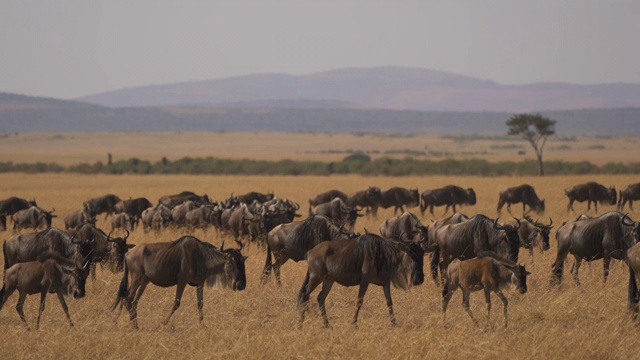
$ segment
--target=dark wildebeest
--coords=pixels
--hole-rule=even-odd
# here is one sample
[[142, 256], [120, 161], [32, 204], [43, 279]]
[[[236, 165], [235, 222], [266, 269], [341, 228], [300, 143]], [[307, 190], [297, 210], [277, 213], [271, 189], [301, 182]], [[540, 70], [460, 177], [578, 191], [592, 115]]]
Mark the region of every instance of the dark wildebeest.
[[403, 214], [397, 217], [390, 218], [381, 224], [379, 230], [382, 237], [389, 240], [417, 242], [426, 243], [428, 235], [428, 229], [421, 222], [416, 215], [409, 212], [404, 212]]
[[[267, 255], [263, 272], [262, 281], [263, 284], [268, 278], [273, 269], [278, 286], [281, 286], [280, 275], [280, 267], [289, 259], [298, 262], [305, 259], [306, 253], [320, 242], [345, 239], [355, 236], [355, 234], [344, 230], [333, 223], [329, 218], [319, 215], [313, 215], [302, 221], [284, 224], [279, 225], [269, 232], [267, 240]], [[275, 259], [272, 263], [272, 252]]]
[[69, 229], [74, 228], [83, 223], [89, 223], [95, 225], [96, 223], [96, 214], [92, 212], [89, 208], [84, 208], [73, 212], [67, 215], [64, 219], [65, 229]]
[[407, 189], [399, 187], [393, 187], [381, 193], [381, 206], [385, 209], [392, 207], [394, 207], [394, 215], [398, 214], [397, 213], [399, 209], [402, 214], [405, 211], [403, 206], [407, 206], [408, 208], [415, 207], [420, 205], [420, 199], [418, 189]]
[[636, 244], [627, 251], [628, 264], [629, 268], [628, 299], [628, 309], [631, 311], [634, 321], [637, 317], [637, 313], [639, 312], [639, 308], [638, 304], [640, 300], [640, 296], [638, 291], [637, 278], [640, 278], [640, 243]]
[[18, 263], [6, 270], [2, 289], [0, 289], [0, 309], [16, 289], [19, 293], [19, 298], [16, 309], [25, 326], [29, 329], [23, 310], [24, 305], [27, 295], [40, 294], [40, 305], [35, 329], [38, 329], [42, 313], [45, 307], [46, 293], [56, 293], [70, 325], [73, 326], [64, 297], [65, 294], [73, 293], [74, 298], [81, 298], [85, 296], [86, 269], [88, 265], [88, 261], [83, 264], [79, 264], [62, 256], [56, 252], [49, 251], [40, 255], [36, 261]]
[[57, 217], [57, 215], [53, 215], [55, 209], [49, 212], [35, 206], [33, 206], [27, 209], [18, 211], [12, 215], [11, 219], [13, 223], [13, 232], [22, 229], [34, 229], [47, 228], [51, 227], [53, 217]]
[[360, 207], [366, 209], [366, 215], [370, 214], [375, 218], [377, 218], [377, 210], [381, 203], [381, 191], [379, 187], [375, 187], [370, 186], [368, 189], [359, 191], [349, 196], [346, 202], [348, 206], [353, 208]]
[[432, 261], [430, 267], [431, 275], [437, 285], [438, 263], [433, 261], [434, 252], [438, 249], [438, 241], [437, 232], [442, 226], [452, 224], [457, 224], [469, 220], [469, 217], [464, 214], [460, 213], [455, 213], [448, 217], [436, 220], [431, 223], [427, 228], [428, 231], [427, 242], [425, 249], [426, 252], [432, 252]]
[[382, 286], [389, 311], [392, 326], [396, 326], [391, 295], [391, 284], [402, 289], [407, 289], [408, 268], [403, 266], [403, 253], [407, 254], [415, 265], [411, 267], [411, 284], [415, 286], [419, 285], [424, 281], [423, 264], [424, 252], [419, 244], [415, 243], [407, 244], [400, 242], [386, 240], [376, 234], [366, 234], [361, 236], [356, 240], [342, 240], [323, 242], [316, 246], [307, 253], [308, 271], [300, 291], [299, 304], [302, 308], [300, 318], [300, 326], [303, 323], [310, 295], [318, 285], [322, 284], [322, 290], [318, 296], [318, 300], [325, 328], [329, 326], [325, 305], [326, 298], [334, 283], [349, 287], [359, 285], [356, 313], [353, 318], [352, 324], [357, 325], [358, 314], [363, 303], [365, 294], [370, 284]]
[[217, 217], [222, 211], [218, 206], [210, 205], [203, 205], [198, 208], [192, 210], [188, 212], [185, 216], [186, 224], [193, 232], [196, 228], [201, 229], [206, 232], [207, 228], [213, 225]]
[[348, 195], [340, 190], [333, 189], [322, 193], [318, 194], [312, 198], [309, 199], [309, 215], [313, 215], [312, 212], [312, 208], [320, 204], [329, 202], [335, 198], [339, 198], [346, 203], [348, 199]]
[[37, 206], [36, 201], [34, 200], [28, 201], [24, 199], [13, 196], [6, 199], [0, 201], [0, 214], [5, 216], [12, 215], [18, 211], [27, 209], [33, 206]]
[[[520, 246], [523, 248], [528, 249], [533, 264], [533, 256], [534, 248], [539, 245], [541, 254], [545, 250], [549, 250], [550, 246], [549, 239], [550, 235], [550, 231], [553, 227], [553, 220], [549, 218], [550, 222], [547, 226], [532, 220], [530, 217], [526, 217], [520, 220], [521, 225], [518, 232], [520, 240]], [[510, 225], [515, 226], [516, 222], [511, 222]]]
[[313, 215], [322, 215], [328, 217], [338, 226], [343, 225], [349, 229], [353, 229], [353, 228], [358, 217], [365, 216], [358, 213], [358, 209], [347, 205], [342, 199], [337, 197], [329, 202], [323, 203], [312, 208], [311, 213]]
[[624, 187], [620, 189], [619, 194], [618, 207], [617, 211], [623, 211], [624, 207], [627, 202], [629, 203], [629, 207], [633, 212], [633, 200], [640, 200], [640, 183], [635, 183], [637, 184], [632, 184]]
[[606, 282], [608, 275], [611, 258], [626, 261], [627, 250], [633, 246], [638, 240], [638, 222], [631, 221], [626, 214], [615, 212], [608, 212], [599, 217], [576, 221], [568, 221], [557, 230], [556, 237], [558, 245], [557, 256], [552, 268], [554, 283], [561, 283], [565, 258], [571, 253], [576, 260], [572, 269], [572, 274], [577, 285], [580, 285], [578, 274], [579, 268], [583, 259], [588, 262], [599, 259], [603, 259], [604, 281]]
[[181, 204], [187, 201], [191, 201], [197, 206], [199, 206], [210, 203], [210, 199], [206, 194], [201, 196], [189, 191], [184, 191], [179, 194], [171, 195], [164, 196], [159, 199], [159, 204], [163, 204], [171, 209], [172, 209], [176, 206]]
[[[143, 224], [143, 228], [145, 233], [152, 229], [159, 231], [168, 226], [171, 220], [171, 209], [162, 204], [158, 204], [156, 207], [145, 209], [141, 215], [141, 219]], [[155, 226], [153, 225], [155, 220]]]
[[182, 226], [186, 225], [186, 214], [200, 206], [191, 200], [187, 200], [181, 204], [177, 205], [171, 209], [171, 220], [172, 224], [178, 227], [182, 227]]
[[143, 197], [134, 199], [123, 200], [115, 205], [115, 214], [124, 213], [128, 214], [134, 220], [137, 226], [142, 216], [143, 211], [153, 206], [151, 202], [146, 198]]
[[[112, 310], [116, 308], [121, 302], [125, 304], [129, 312], [132, 326], [137, 329], [137, 305], [149, 281], [159, 287], [169, 287], [176, 286], [176, 293], [175, 300], [169, 315], [162, 323], [167, 324], [175, 311], [179, 308], [182, 296], [187, 284], [196, 287], [199, 321], [203, 322], [203, 292], [205, 283], [209, 286], [219, 284], [237, 291], [244, 290], [246, 286], [245, 259], [241, 252], [242, 244], [238, 243], [239, 249], [224, 249], [224, 241], [219, 249], [212, 245], [191, 236], [184, 236], [172, 242], [152, 243], [138, 245], [126, 254], [125, 261], [124, 274]], [[132, 279], [129, 286], [129, 275]]]
[[442, 226], [437, 232], [437, 236], [438, 246], [435, 250], [432, 258], [431, 269], [437, 268], [441, 257], [440, 270], [443, 281], [447, 266], [455, 259], [459, 259], [463, 260], [472, 258], [482, 251], [493, 251], [498, 252], [501, 256], [510, 258], [514, 262], [518, 261], [519, 243], [519, 237], [518, 232], [520, 224], [518, 219], [516, 227], [506, 224], [502, 226], [498, 225], [498, 219], [492, 220], [485, 216], [479, 214], [468, 220], [457, 224], [451, 224]]
[[[497, 209], [498, 214], [500, 214], [503, 206], [506, 202], [508, 212], [511, 213], [511, 205], [515, 203], [522, 203], [523, 209], [523, 216], [529, 212], [534, 211], [540, 214], [544, 213], [545, 207], [545, 201], [539, 199], [533, 187], [528, 184], [524, 184], [515, 187], [511, 187], [504, 190], [500, 191]], [[525, 211], [525, 206], [529, 206], [529, 211]]]
[[7, 227], [6, 222], [6, 217], [7, 216], [0, 214], [0, 231], [6, 231]]
[[567, 212], [574, 211], [573, 206], [574, 201], [583, 202], [588, 200], [588, 207], [587, 211], [590, 210], [591, 202], [593, 202], [595, 207], [596, 214], [598, 210], [598, 202], [599, 202], [611, 205], [616, 205], [617, 199], [617, 192], [613, 186], [608, 189], [604, 186], [595, 182], [588, 182], [583, 184], [577, 185], [569, 189], [565, 189], [565, 195], [570, 199], [567, 208]]
[[115, 205], [122, 200], [119, 197], [113, 194], [108, 194], [106, 195], [88, 200], [83, 203], [83, 208], [87, 208], [97, 215], [104, 213], [106, 213], [105, 220], [111, 215], [115, 214]]
[[445, 322], [447, 306], [453, 294], [459, 287], [463, 291], [463, 306], [473, 321], [477, 326], [477, 321], [473, 316], [469, 305], [470, 293], [474, 291], [484, 290], [487, 312], [487, 325], [490, 319], [491, 302], [490, 295], [491, 291], [495, 292], [504, 304], [504, 323], [507, 327], [507, 312], [508, 300], [501, 291], [513, 284], [522, 295], [527, 292], [526, 278], [530, 274], [525, 267], [507, 259], [502, 258], [493, 252], [480, 252], [477, 257], [462, 261], [458, 259], [453, 261], [447, 268], [445, 285], [443, 291], [443, 322]]
[[136, 219], [127, 213], [123, 212], [114, 215], [111, 219], [112, 231], [116, 229], [125, 229], [133, 231], [135, 227]]
[[274, 198], [274, 194], [273, 192], [265, 194], [253, 191], [236, 197], [237, 199], [240, 203], [251, 204], [255, 201], [259, 203], [264, 203], [273, 199]]
[[430, 212], [434, 216], [433, 210], [434, 206], [441, 206], [446, 205], [444, 213], [445, 215], [451, 206], [455, 214], [456, 210], [456, 205], [476, 205], [476, 195], [473, 188], [464, 189], [461, 187], [453, 185], [448, 185], [442, 188], [424, 191], [421, 195], [420, 211], [422, 216], [424, 216], [425, 211], [428, 207]]
[[[231, 213], [228, 224], [229, 224], [229, 229], [236, 240], [239, 241], [247, 234], [250, 234], [250, 222], [259, 222], [261, 219], [261, 215], [253, 213], [250, 208], [247, 204], [241, 203], [238, 207], [234, 209]], [[252, 240], [254, 240], [257, 234], [252, 234]]]

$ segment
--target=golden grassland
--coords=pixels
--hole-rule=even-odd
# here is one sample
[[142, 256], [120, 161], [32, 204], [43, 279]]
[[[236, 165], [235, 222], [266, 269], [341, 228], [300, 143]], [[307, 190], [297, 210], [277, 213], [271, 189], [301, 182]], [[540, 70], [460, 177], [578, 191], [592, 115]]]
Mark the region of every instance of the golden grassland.
[[[409, 155], [420, 159], [442, 160], [446, 157], [458, 159], [478, 158], [493, 161], [515, 160], [535, 160], [535, 155], [529, 144], [517, 138], [510, 140], [497, 140], [485, 139], [458, 141], [436, 135], [418, 134], [410, 137], [368, 134], [282, 133], [169, 132], [145, 133], [137, 132], [119, 132], [115, 133], [34, 133], [6, 134], [0, 137], [0, 162], [11, 161], [15, 163], [52, 162], [67, 166], [85, 162], [107, 161], [107, 153], [113, 154], [114, 161], [135, 157], [156, 162], [165, 156], [172, 161], [186, 156], [197, 157], [213, 156], [221, 158], [271, 160], [293, 159], [298, 160], [338, 161], [343, 159], [349, 150], [368, 152], [374, 159], [382, 156], [402, 158]], [[578, 137], [573, 141], [551, 138], [545, 147], [544, 160], [580, 161], [587, 160], [599, 165], [609, 162], [636, 162], [640, 157], [640, 141], [636, 138], [594, 138]], [[518, 151], [524, 151], [526, 155], [518, 155]]]
[[[75, 327], [69, 328], [56, 296], [49, 296], [39, 331], [26, 332], [14, 308], [18, 294], [13, 295], [0, 313], [0, 358], [124, 358], [147, 359], [185, 357], [192, 358], [341, 358], [385, 359], [478, 357], [483, 358], [637, 358], [637, 335], [640, 329], [626, 314], [627, 268], [620, 262], [614, 262], [608, 283], [602, 281], [602, 260], [583, 266], [581, 274], [582, 287], [577, 287], [565, 268], [565, 281], [561, 287], [549, 286], [550, 271], [557, 247], [552, 239], [551, 250], [542, 254], [536, 251], [534, 264], [524, 250], [520, 259], [532, 273], [528, 280], [529, 291], [522, 296], [512, 289], [505, 292], [509, 300], [509, 327], [503, 328], [501, 301], [493, 294], [492, 316], [488, 326], [484, 326], [486, 312], [483, 294], [473, 293], [470, 306], [483, 325], [475, 327], [461, 305], [461, 291], [455, 294], [449, 306], [447, 324], [442, 325], [441, 290], [428, 278], [423, 285], [405, 291], [391, 290], [398, 326], [391, 329], [382, 289], [371, 285], [365, 299], [358, 330], [349, 325], [355, 309], [357, 289], [334, 286], [327, 300], [327, 311], [333, 328], [324, 330], [315, 298], [319, 289], [312, 295], [310, 311], [302, 328], [298, 329], [297, 293], [306, 272], [306, 264], [289, 262], [282, 269], [283, 287], [277, 288], [273, 280], [263, 286], [259, 283], [266, 252], [254, 245], [246, 250], [247, 289], [240, 292], [214, 288], [205, 290], [205, 327], [198, 325], [194, 287], [185, 291], [182, 304], [167, 327], [160, 324], [172, 305], [175, 288], [148, 287], [139, 305], [139, 331], [130, 329], [127, 315], [109, 311], [122, 275], [98, 269], [97, 280], [88, 282], [86, 298], [78, 300], [67, 298]], [[405, 177], [401, 178], [346, 176], [308, 177], [172, 176], [109, 176], [0, 174], [0, 199], [13, 195], [36, 199], [39, 205], [48, 209], [55, 207], [58, 218], [54, 219], [54, 226], [63, 227], [63, 216], [80, 208], [83, 200], [113, 192], [123, 198], [144, 196], [155, 203], [160, 196], [190, 190], [218, 199], [252, 190], [270, 191], [298, 202], [305, 214], [310, 196], [334, 187], [350, 193], [374, 184], [384, 189], [393, 186], [418, 187], [420, 191], [452, 183], [476, 189], [478, 205], [462, 209], [468, 215], [480, 213], [495, 217], [498, 190], [527, 182], [534, 186], [547, 205], [546, 216], [552, 216], [556, 225], [575, 214], [566, 214], [566, 200], [562, 189], [591, 179], [618, 187], [637, 181], [633, 176], [502, 177], [498, 178], [461, 177]], [[173, 230], [158, 235], [137, 229], [129, 236], [131, 244], [176, 240], [184, 232]], [[360, 218], [356, 230], [377, 232], [380, 224], [394, 213], [389, 209], [380, 211], [378, 219]], [[27, 319], [34, 326], [39, 296], [29, 296], [25, 308]], [[199, 230], [194, 235], [219, 246], [223, 239], [212, 230], [205, 234]], [[97, 225], [108, 231], [111, 227], [101, 216]], [[576, 211], [586, 211], [586, 204], [575, 204]], [[521, 207], [515, 206], [513, 214], [521, 215]], [[436, 216], [441, 216], [444, 208], [436, 208]], [[429, 225], [431, 216], [425, 216], [424, 223]], [[603, 205], [601, 212], [615, 208]], [[0, 233], [6, 239], [12, 232]], [[507, 220], [506, 210], [501, 219]]]

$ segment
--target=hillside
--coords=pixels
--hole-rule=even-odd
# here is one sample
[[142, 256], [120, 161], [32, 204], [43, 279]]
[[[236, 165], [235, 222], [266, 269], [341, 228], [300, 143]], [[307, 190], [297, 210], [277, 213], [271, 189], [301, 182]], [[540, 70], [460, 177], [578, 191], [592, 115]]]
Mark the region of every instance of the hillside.
[[77, 100], [112, 107], [188, 106], [223, 107], [239, 103], [246, 107], [275, 103], [288, 108], [293, 104], [307, 103], [322, 108], [379, 109], [400, 110], [474, 112], [524, 112], [546, 110], [560, 110], [590, 108], [609, 108], [640, 107], [640, 84], [605, 84], [581, 85], [562, 83], [542, 83], [519, 85], [507, 85], [457, 74], [425, 69], [393, 67], [377, 67], [356, 69], [342, 69], [298, 76], [283, 74], [258, 74], [219, 79], [128, 88], [83, 97]]

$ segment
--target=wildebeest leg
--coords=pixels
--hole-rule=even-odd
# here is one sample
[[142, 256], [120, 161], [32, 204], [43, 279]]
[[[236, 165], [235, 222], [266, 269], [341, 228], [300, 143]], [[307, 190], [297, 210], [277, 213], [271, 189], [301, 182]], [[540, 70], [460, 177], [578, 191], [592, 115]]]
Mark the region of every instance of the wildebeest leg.
[[569, 211], [573, 211], [575, 212], [575, 210], [574, 210], [572, 204], [573, 206], [574, 199], [570, 199], [567, 207], [567, 213], [569, 213]]
[[580, 286], [580, 283], [578, 275], [579, 269], [580, 265], [581, 267], [582, 258], [579, 257], [574, 255], [575, 260], [572, 269], [572, 274], [575, 282], [577, 286]]
[[562, 282], [562, 278], [564, 265], [565, 260], [570, 250], [570, 244], [558, 244], [557, 256], [555, 261], [552, 267], [553, 277], [552, 282], [553, 280], [556, 284], [560, 284]]
[[[529, 252], [532, 264], [534, 263], [534, 246], [532, 243], [529, 248]], [[542, 252], [542, 249], [541, 250]]]
[[509, 214], [513, 214], [511, 212], [511, 203], [507, 203], [507, 210]]
[[16, 310], [18, 313], [21, 319], [25, 325], [28, 330], [30, 330], [30, 328], [26, 320], [23, 310], [23, 306], [27, 296], [26, 292], [23, 292], [19, 291], [19, 297], [18, 302], [16, 305]]
[[196, 290], [197, 296], [197, 304], [199, 319], [199, 320], [202, 325], [203, 319], [203, 295], [204, 285], [199, 285]]
[[391, 296], [390, 287], [390, 281], [388, 281], [383, 284], [383, 289], [387, 304], [391, 321], [391, 326], [395, 327], [397, 323], [393, 312], [393, 304]]
[[128, 309], [130, 314], [130, 318], [131, 324], [134, 329], [138, 329], [137, 318], [137, 307], [139, 300], [143, 293], [149, 281], [143, 276], [139, 276], [138, 278], [132, 280], [132, 284], [130, 290], [129, 298], [126, 303]]
[[[632, 212], [636, 212], [633, 209], [633, 200], [629, 200], [629, 207]], [[624, 207], [624, 202], [623, 205]], [[625, 200], [626, 202], [626, 199]], [[622, 209], [621, 210], [622, 212]]]
[[280, 287], [282, 286], [280, 276], [280, 270], [281, 266], [289, 259], [284, 254], [280, 253], [281, 254], [274, 256], [276, 257], [275, 261], [273, 265], [273, 270], [276, 280], [277, 286]]
[[588, 202], [588, 206], [587, 211], [591, 210], [590, 209], [591, 204], [591, 200], [587, 200]]
[[443, 291], [443, 303], [442, 307], [443, 315], [443, 323], [445, 323], [446, 317], [446, 312], [448, 305], [449, 302], [453, 295], [456, 289], [451, 289], [449, 288], [449, 284], [445, 284]]
[[310, 276], [309, 271], [306, 272], [305, 278], [301, 287], [299, 291], [298, 298], [298, 305], [300, 305], [302, 300], [303, 295], [305, 292], [309, 283]]
[[42, 312], [44, 311], [45, 307], [46, 296], [47, 294], [48, 289], [44, 288], [42, 292], [41, 290], [41, 295], [40, 302], [39, 311], [36, 323], [36, 330], [38, 330]]
[[64, 295], [61, 290], [58, 290], [57, 293], [58, 298], [65, 314], [68, 320], [69, 324], [69, 326], [73, 326], [72, 320], [71, 320], [67, 305], [64, 298]]
[[309, 275], [309, 280], [306, 286], [298, 305], [301, 307], [300, 320], [299, 324], [302, 325], [304, 321], [305, 314], [308, 307], [308, 303], [310, 295], [315, 289], [322, 281], [320, 277], [315, 274], [313, 275]]
[[[443, 216], [447, 213], [450, 207], [450, 206], [448, 203], [445, 208], [445, 210]], [[455, 204], [454, 206], [454, 214], [455, 212]]]
[[432, 215], [434, 215], [433, 209], [434, 211], [434, 207], [433, 205], [429, 205], [429, 210]]
[[508, 300], [500, 290], [497, 290], [496, 293], [504, 305], [504, 326], [507, 327], [508, 321], [507, 315], [508, 309], [507, 311], [508, 304]]
[[491, 300], [490, 296], [491, 290], [489, 287], [485, 287], [484, 290], [485, 299], [487, 310], [487, 326], [489, 325], [490, 319], [491, 304]]
[[525, 209], [526, 204], [523, 202], [522, 204], [523, 218], [527, 212], [526, 211], [526, 207]]
[[367, 289], [369, 285], [368, 281], [364, 280], [362, 281], [361, 281], [358, 293], [357, 306], [355, 314], [352, 323], [355, 326], [357, 326], [357, 320], [360, 309], [363, 304], [364, 296], [366, 293]]
[[607, 280], [608, 277], [611, 260], [611, 257], [609, 256], [605, 256], [603, 259], [604, 280], [605, 285]]
[[182, 281], [178, 281], [177, 286], [175, 299], [174, 304], [169, 315], [168, 316], [162, 323], [163, 325], [167, 325], [170, 319], [173, 314], [180, 306], [181, 298], [185, 289], [186, 285], [186, 282]]
[[470, 308], [469, 302], [470, 298], [470, 290], [463, 288], [463, 306], [466, 311], [474, 323], [476, 325], [477, 325], [477, 321], [473, 316], [473, 314]]
[[322, 290], [318, 295], [317, 299], [320, 309], [323, 320], [324, 326], [326, 328], [330, 327], [326, 312], [325, 304], [326, 298], [332, 287], [334, 283], [334, 280], [326, 279], [323, 282]]
[[96, 263], [92, 261], [90, 264], [90, 267], [91, 277], [94, 282], [96, 281], [96, 269], [97, 265]]
[[598, 211], [598, 202], [596, 201], [594, 201], [595, 212], [597, 215]]

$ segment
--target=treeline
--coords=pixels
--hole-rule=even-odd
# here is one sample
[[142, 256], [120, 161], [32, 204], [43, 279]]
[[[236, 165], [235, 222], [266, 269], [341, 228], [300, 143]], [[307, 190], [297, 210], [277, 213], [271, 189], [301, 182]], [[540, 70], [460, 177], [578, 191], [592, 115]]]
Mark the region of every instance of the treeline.
[[[133, 158], [108, 164], [97, 162], [92, 164], [86, 163], [66, 167], [53, 163], [36, 163], [32, 164], [5, 162], [0, 162], [0, 172], [104, 174], [198, 174], [221, 175], [316, 175], [349, 174], [396, 176], [421, 175], [464, 175], [487, 176], [535, 176], [538, 172], [537, 163], [533, 161], [514, 162], [510, 161], [494, 162], [478, 159], [459, 160], [449, 159], [436, 161], [428, 160], [419, 160], [411, 158], [399, 159], [384, 158], [371, 160], [366, 154], [349, 156], [342, 161], [332, 162], [283, 160], [279, 161], [222, 159], [213, 157], [199, 158], [187, 157], [172, 161], [165, 158], [157, 162]], [[609, 163], [599, 166], [586, 161], [580, 162], [549, 161], [544, 163], [547, 175], [604, 174], [640, 174], [640, 163]]]

